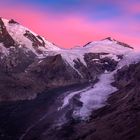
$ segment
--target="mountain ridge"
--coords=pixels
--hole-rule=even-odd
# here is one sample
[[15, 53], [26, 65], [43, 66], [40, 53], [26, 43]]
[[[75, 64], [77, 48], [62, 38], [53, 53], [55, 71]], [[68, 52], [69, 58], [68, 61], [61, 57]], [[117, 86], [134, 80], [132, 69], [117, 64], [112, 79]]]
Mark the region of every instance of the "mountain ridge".
[[140, 131], [140, 110], [139, 104], [140, 98], [139, 94], [140, 90], [139, 86], [140, 74], [140, 53], [135, 51], [132, 47], [124, 43], [115, 40], [110, 37], [99, 41], [93, 41], [82, 47], [78, 47], [70, 49], [62, 49], [37, 34], [34, 33], [13, 20], [5, 20], [0, 18], [0, 140], [47, 140], [76, 140], [121, 140], [140, 140]]
[[[37, 97], [35, 95], [49, 87], [54, 88], [60, 86], [76, 84], [81, 83], [90, 83], [90, 81], [96, 81], [98, 76], [105, 71], [109, 71], [113, 70], [119, 61], [124, 57], [129, 54], [135, 54], [134, 50], [129, 47], [123, 46], [124, 44], [120, 44], [113, 39], [109, 38], [100, 41], [96, 41], [89, 43], [86, 47], [82, 47], [69, 49], [65, 49], [59, 48], [52, 43], [46, 40], [42, 37], [38, 35], [26, 28], [21, 25], [17, 22], [13, 20], [8, 20], [0, 18], [1, 31], [0, 38], [1, 59], [0, 60], [1, 71], [4, 75], [6, 73], [10, 75], [11, 80], [14, 79], [18, 79], [21, 83], [20, 87], [17, 82], [14, 82], [17, 87], [22, 88], [25, 93], [26, 90], [32, 93], [33, 91], [33, 97]], [[17, 97], [20, 99], [20, 96], [19, 96], [12, 98], [12, 94], [5, 93], [5, 88], [2, 97], [6, 95], [6, 99], [11, 98], [17, 101]], [[65, 75], [63, 78], [63, 68], [65, 71]], [[14, 95], [18, 94], [13, 89]], [[23, 96], [21, 99], [25, 97], [23, 92]], [[33, 81], [29, 79], [35, 79]], [[37, 83], [33, 82], [37, 80]], [[27, 98], [28, 100], [28, 96], [26, 93]], [[21, 85], [26, 85], [22, 87]], [[3, 44], [8, 43], [9, 44]]]

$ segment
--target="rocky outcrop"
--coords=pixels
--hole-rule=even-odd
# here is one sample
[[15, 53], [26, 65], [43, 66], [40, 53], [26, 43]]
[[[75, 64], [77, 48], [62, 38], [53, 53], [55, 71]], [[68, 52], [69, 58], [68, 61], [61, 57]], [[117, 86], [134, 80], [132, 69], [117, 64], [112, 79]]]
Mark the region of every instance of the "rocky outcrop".
[[116, 41], [116, 43], [122, 46], [129, 48], [134, 49], [134, 48], [127, 44], [116, 40], [111, 38], [112, 37], [109, 37], [105, 38], [106, 41], [106, 39], [111, 41]]
[[9, 55], [3, 56], [5, 55], [0, 55], [3, 57], [0, 60], [0, 67], [1, 67], [0, 71], [6, 72], [13, 73], [25, 72], [25, 70], [28, 66], [34, 62], [36, 58], [35, 54], [33, 54], [33, 53], [29, 51], [30, 52], [26, 52], [23, 48], [19, 48], [11, 47], [10, 49], [9, 47], [8, 54]]
[[4, 24], [4, 23], [0, 17], [0, 43], [2, 43], [6, 46], [5, 47], [9, 48], [7, 47], [14, 46], [15, 45], [15, 41], [13, 39], [9, 34]]
[[11, 21], [10, 19], [8, 23], [13, 24], [20, 24], [18, 22], [13, 19], [11, 19]]
[[36, 37], [36, 36], [31, 33], [31, 32], [26, 30], [26, 33], [23, 35], [26, 37], [32, 42], [32, 45], [37, 52], [37, 53], [41, 54], [42, 52], [37, 48], [40, 46], [41, 46], [45, 47], [45, 43], [43, 39], [39, 36]]
[[72, 85], [73, 84], [82, 82], [82, 79], [78, 73], [69, 65], [64, 61], [60, 54], [53, 56], [49, 56], [45, 58], [42, 60], [34, 62], [33, 64], [28, 67], [27, 72], [28, 76], [35, 77], [38, 79], [39, 79], [45, 83], [46, 83], [46, 87], [52, 88], [62, 86]]

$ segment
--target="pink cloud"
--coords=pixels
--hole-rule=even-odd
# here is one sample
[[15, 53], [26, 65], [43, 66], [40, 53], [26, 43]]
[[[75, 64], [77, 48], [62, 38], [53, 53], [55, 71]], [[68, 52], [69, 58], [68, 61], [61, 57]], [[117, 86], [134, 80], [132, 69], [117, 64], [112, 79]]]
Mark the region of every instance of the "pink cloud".
[[126, 12], [130, 14], [140, 14], [140, 2], [135, 2], [137, 3], [127, 4], [127, 6], [125, 6]]
[[58, 17], [50, 12], [42, 13], [31, 8], [26, 6], [27, 7], [23, 6], [24, 7], [18, 6], [20, 7], [10, 8], [2, 8], [0, 9], [0, 13], [4, 18], [8, 18], [9, 19], [13, 18], [25, 26], [26, 26], [35, 32], [46, 37], [49, 40], [60, 46], [67, 48], [73, 47], [76, 45], [83, 45], [90, 41], [98, 40], [111, 36], [116, 39], [127, 43], [135, 47], [135, 48], [140, 50], [139, 46], [140, 42], [139, 37], [140, 39], [139, 25], [137, 22], [133, 21], [126, 21], [126, 23], [122, 22], [121, 18], [114, 20], [94, 21], [90, 21], [84, 17], [80, 16], [68, 15], [59, 15]]
[[138, 12], [140, 15], [140, 4], [135, 4], [137, 5], [133, 5], [130, 9], [132, 12], [137, 14]]

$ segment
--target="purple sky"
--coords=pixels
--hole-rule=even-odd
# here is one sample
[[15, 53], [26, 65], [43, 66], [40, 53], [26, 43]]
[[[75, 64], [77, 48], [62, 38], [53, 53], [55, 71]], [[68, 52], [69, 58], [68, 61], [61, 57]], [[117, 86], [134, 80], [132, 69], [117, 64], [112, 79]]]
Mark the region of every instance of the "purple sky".
[[54, 42], [54, 43], [66, 48], [73, 47], [77, 45], [83, 45], [89, 41], [98, 40], [105, 38], [110, 36], [116, 39], [127, 43], [131, 45], [140, 50], [140, 0], [123, 0], [125, 1], [119, 0], [26, 0], [22, 1], [16, 0], [3, 0], [0, 5], [0, 12], [1, 17], [7, 18], [9, 19], [13, 18], [22, 24], [41, 35], [45, 36], [49, 40]]

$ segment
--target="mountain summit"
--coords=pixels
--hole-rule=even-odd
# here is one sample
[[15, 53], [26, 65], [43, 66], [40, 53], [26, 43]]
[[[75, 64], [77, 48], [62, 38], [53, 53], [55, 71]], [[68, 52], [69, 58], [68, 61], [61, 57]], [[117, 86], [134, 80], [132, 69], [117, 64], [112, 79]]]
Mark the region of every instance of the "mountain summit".
[[48, 50], [55, 50], [59, 49], [59, 48], [46, 40], [42, 37], [38, 35], [26, 28], [21, 25], [12, 19], [13, 20], [8, 20], [0, 18], [0, 36], [0, 42], [4, 44], [6, 48], [13, 47], [27, 48], [25, 49], [28, 51], [30, 51], [37, 55], [41, 55], [44, 52]]

